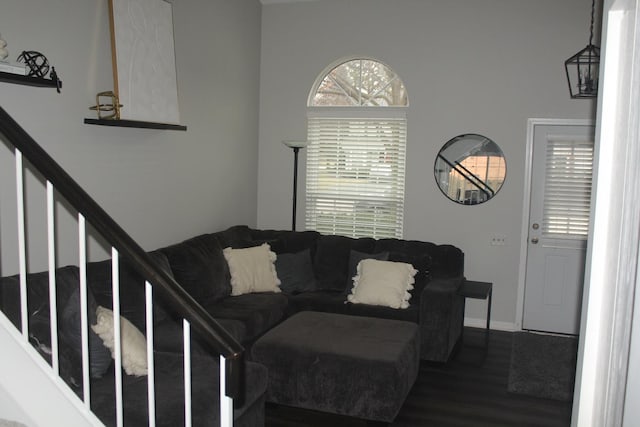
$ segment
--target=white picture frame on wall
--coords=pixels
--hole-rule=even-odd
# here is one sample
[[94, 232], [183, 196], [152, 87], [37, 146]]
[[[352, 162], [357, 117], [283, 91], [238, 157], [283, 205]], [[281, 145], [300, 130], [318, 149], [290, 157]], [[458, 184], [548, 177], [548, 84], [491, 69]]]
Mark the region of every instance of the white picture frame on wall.
[[173, 29], [172, 4], [164, 0], [109, 0], [113, 72], [114, 76], [114, 90], [122, 107], [120, 111], [120, 119], [173, 124], [180, 124]]

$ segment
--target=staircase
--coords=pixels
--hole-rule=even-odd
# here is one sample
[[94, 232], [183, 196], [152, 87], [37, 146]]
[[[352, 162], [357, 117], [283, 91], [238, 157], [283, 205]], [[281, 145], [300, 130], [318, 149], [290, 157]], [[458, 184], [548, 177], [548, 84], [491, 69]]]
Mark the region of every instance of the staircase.
[[[17, 241], [0, 246], [15, 249], [10, 258], [17, 260], [15, 270], [19, 272], [20, 293], [19, 322], [12, 321], [0, 310], [0, 344], [2, 348], [2, 362], [0, 366], [0, 419], [18, 413], [21, 422], [29, 427], [52, 426], [100, 426], [105, 424], [92, 412], [89, 351], [86, 266], [88, 257], [87, 242], [89, 234], [105, 242], [110, 248], [113, 271], [113, 302], [114, 362], [115, 426], [156, 426], [153, 323], [153, 294], [159, 293], [183, 319], [184, 413], [184, 426], [191, 426], [191, 340], [194, 333], [220, 363], [220, 426], [233, 426], [233, 399], [240, 397], [243, 348], [166, 272], [126, 233], [115, 222], [0, 106], [0, 141], [7, 146], [14, 157], [16, 183], [15, 198], [2, 194], [0, 205], [5, 210], [12, 204], [17, 214]], [[56, 299], [56, 248], [60, 243], [56, 236], [56, 204], [62, 202], [77, 214], [78, 239], [77, 243], [80, 290], [82, 345], [82, 383], [80, 391], [73, 391], [60, 376], [60, 358], [57, 327], [51, 327], [50, 357], [44, 358], [30, 339], [27, 293], [29, 248], [27, 243], [36, 231], [30, 230], [24, 218], [30, 207], [26, 202], [24, 177], [26, 168], [41, 176], [46, 202], [47, 228], [41, 240], [46, 247], [48, 260], [50, 325], [59, 325], [58, 309], [64, 302]], [[119, 262], [122, 258], [145, 278], [146, 314], [147, 374], [148, 420], [123, 420], [121, 320], [120, 314]], [[9, 267], [0, 263], [0, 277], [7, 276], [5, 272]], [[0, 231], [0, 239], [5, 238]]]

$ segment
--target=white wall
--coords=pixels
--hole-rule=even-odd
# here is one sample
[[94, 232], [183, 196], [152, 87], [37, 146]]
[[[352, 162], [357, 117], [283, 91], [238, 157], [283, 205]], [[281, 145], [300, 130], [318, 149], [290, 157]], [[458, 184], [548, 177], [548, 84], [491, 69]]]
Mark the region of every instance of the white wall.
[[[564, 60], [585, 46], [588, 40], [590, 3], [583, 0], [447, 0], [324, 0], [308, 3], [263, 5], [258, 190], [258, 227], [288, 229], [291, 209], [292, 152], [281, 144], [282, 139], [306, 139], [306, 100], [316, 77], [330, 64], [341, 58], [363, 55], [374, 57], [390, 65], [404, 80], [409, 93], [406, 199], [404, 238], [455, 244], [465, 252], [467, 278], [494, 282], [493, 319], [498, 327], [512, 327], [515, 323], [522, 210], [527, 118], [592, 118], [594, 105], [590, 100], [570, 100], [564, 69]], [[492, 139], [504, 150], [507, 163], [507, 176], [505, 184], [494, 200], [479, 206], [460, 206], [444, 198], [434, 181], [433, 166], [437, 152], [447, 140], [462, 133], [480, 133]], [[298, 216], [299, 230], [304, 228], [304, 153], [303, 149]], [[484, 306], [480, 301], [468, 304], [467, 317], [485, 318]], [[508, 239], [505, 246], [489, 246], [491, 234], [503, 234]]]
[[[96, 92], [113, 89], [107, 8], [108, 0], [3, 0], [0, 13], [0, 30], [14, 61], [22, 50], [35, 50], [43, 53], [55, 67], [63, 83], [62, 94], [57, 94], [55, 90], [0, 83], [0, 103], [106, 210], [146, 249], [153, 249], [205, 232], [209, 232], [239, 223], [256, 224], [260, 26], [261, 4], [256, 0], [186, 0], [173, 3], [174, 31], [181, 121], [189, 129], [185, 132], [116, 128], [85, 125], [82, 118], [97, 116], [87, 108], [95, 104]], [[9, 150], [0, 143], [0, 226], [3, 275], [13, 273], [15, 262], [15, 209], [4, 197], [14, 197], [13, 174]], [[32, 271], [44, 268], [43, 246], [33, 240], [37, 230], [44, 229], [44, 193], [29, 184], [28, 197], [40, 199], [41, 209], [32, 208], [29, 213], [31, 247], [36, 252], [31, 261]], [[72, 240], [76, 232], [72, 217], [61, 209], [59, 237]], [[76, 262], [74, 247], [60, 250], [60, 264]]]

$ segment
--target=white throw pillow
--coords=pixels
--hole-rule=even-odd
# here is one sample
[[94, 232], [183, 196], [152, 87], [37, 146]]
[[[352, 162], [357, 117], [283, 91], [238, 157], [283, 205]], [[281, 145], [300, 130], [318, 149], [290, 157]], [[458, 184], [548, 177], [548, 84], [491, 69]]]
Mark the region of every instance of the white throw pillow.
[[274, 263], [277, 257], [270, 249], [269, 244], [265, 243], [259, 246], [241, 249], [224, 248], [223, 252], [228, 264], [231, 276], [231, 282], [232, 290], [231, 295], [235, 296], [255, 292], [281, 292], [279, 286], [281, 283], [277, 275]]
[[417, 272], [411, 264], [398, 262], [384, 261], [372, 259], [365, 259], [358, 264], [357, 274], [354, 278], [354, 284], [351, 293], [347, 298], [349, 302], [376, 305], [388, 306], [392, 308], [408, 308], [411, 295], [408, 291], [413, 289], [414, 277]]
[[[125, 318], [120, 316], [122, 366], [128, 375], [141, 376], [147, 375], [147, 363], [146, 338], [136, 327]], [[113, 312], [109, 309], [99, 306], [96, 311], [97, 321], [96, 325], [91, 326], [92, 330], [102, 339], [105, 346], [111, 350], [112, 357], [115, 357], [114, 322]]]

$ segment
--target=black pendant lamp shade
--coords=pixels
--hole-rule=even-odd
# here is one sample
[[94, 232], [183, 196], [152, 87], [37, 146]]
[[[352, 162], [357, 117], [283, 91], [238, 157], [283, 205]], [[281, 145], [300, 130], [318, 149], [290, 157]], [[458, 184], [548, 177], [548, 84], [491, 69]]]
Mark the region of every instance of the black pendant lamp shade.
[[593, 34], [595, 7], [595, 0], [592, 0], [591, 19], [589, 44], [583, 49], [565, 61], [565, 68], [571, 96], [571, 98], [592, 98], [597, 97], [599, 73], [600, 53], [600, 49], [593, 44]]

